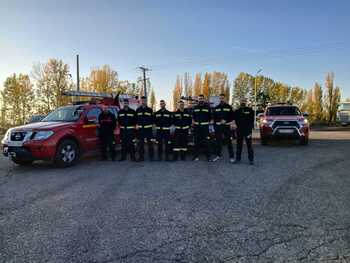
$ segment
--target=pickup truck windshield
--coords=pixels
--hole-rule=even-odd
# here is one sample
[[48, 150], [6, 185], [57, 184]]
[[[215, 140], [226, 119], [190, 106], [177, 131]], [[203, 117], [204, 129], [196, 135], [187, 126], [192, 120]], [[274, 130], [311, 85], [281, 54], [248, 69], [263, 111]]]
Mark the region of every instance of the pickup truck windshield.
[[301, 115], [301, 114], [298, 108], [294, 107], [287, 107], [283, 106], [285, 107], [271, 107], [267, 109], [267, 111], [266, 115], [271, 116], [296, 116]]
[[80, 115], [83, 111], [82, 107], [77, 107], [71, 106], [73, 107], [66, 107], [60, 108], [51, 113], [42, 120], [42, 122], [74, 122], [78, 120], [80, 116]]

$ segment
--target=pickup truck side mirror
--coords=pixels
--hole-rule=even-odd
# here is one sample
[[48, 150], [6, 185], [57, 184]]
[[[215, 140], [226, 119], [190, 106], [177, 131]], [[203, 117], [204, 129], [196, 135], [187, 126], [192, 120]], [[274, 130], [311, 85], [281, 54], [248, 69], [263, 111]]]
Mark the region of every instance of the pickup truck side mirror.
[[256, 116], [259, 118], [263, 117], [264, 115], [264, 113], [260, 113]]
[[96, 117], [87, 117], [87, 115], [84, 119], [84, 123], [87, 124], [96, 124], [97, 120]]
[[304, 117], [309, 117], [309, 113], [305, 112], [303, 114]]

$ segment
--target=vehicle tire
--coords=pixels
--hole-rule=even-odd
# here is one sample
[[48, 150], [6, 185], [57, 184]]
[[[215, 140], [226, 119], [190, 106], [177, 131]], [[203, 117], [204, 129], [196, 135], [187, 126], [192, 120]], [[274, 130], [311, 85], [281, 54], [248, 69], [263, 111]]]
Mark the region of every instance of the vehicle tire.
[[78, 161], [80, 153], [79, 148], [76, 142], [72, 140], [68, 139], [62, 141], [59, 145], [57, 149], [55, 158], [54, 163], [55, 161], [56, 166], [64, 168], [65, 167], [69, 167], [73, 165]]
[[263, 137], [261, 137], [261, 141], [260, 139], [261, 145], [268, 145], [268, 139]]
[[308, 145], [308, 138], [302, 137], [300, 140], [300, 145]]
[[32, 164], [33, 162], [33, 160], [25, 160], [17, 158], [11, 158], [12, 161], [16, 164], [22, 166], [28, 166]]

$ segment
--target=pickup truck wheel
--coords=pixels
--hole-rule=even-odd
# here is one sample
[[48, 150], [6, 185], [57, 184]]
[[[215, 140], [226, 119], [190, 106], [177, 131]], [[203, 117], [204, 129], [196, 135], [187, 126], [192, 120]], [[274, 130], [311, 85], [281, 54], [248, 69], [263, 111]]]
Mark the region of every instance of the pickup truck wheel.
[[24, 160], [13, 157], [13, 158], [10, 159], [16, 164], [22, 166], [28, 166], [32, 164], [33, 162], [33, 160]]
[[68, 167], [74, 165], [79, 158], [79, 148], [76, 142], [72, 140], [68, 139], [61, 142], [58, 147], [57, 150], [55, 158], [55, 164], [59, 167]]

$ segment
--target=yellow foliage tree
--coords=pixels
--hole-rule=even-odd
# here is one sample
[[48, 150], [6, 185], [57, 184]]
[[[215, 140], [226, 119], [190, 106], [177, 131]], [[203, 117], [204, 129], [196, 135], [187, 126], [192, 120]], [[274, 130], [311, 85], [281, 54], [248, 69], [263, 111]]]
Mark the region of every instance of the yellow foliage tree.
[[197, 73], [195, 77], [195, 79], [193, 87], [193, 94], [191, 95], [196, 96], [197, 96], [201, 94], [202, 92], [202, 85], [201, 74], [199, 73]]
[[177, 106], [177, 104], [181, 98], [182, 92], [183, 92], [182, 81], [181, 77], [178, 74], [177, 78], [176, 83], [173, 90], [173, 109], [176, 110]]
[[105, 66], [93, 68], [90, 73], [89, 80], [89, 84], [90, 88], [89, 89], [96, 92], [105, 92], [109, 93], [114, 92], [118, 92], [118, 76], [117, 72], [107, 65], [103, 65]]
[[210, 94], [210, 81], [211, 81], [210, 77], [210, 73], [205, 73], [205, 74], [202, 87], [202, 92], [205, 98], [209, 98]]

